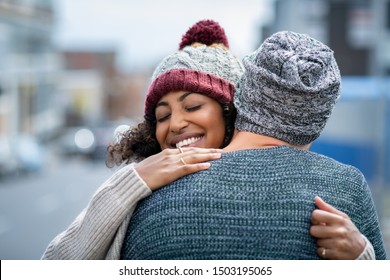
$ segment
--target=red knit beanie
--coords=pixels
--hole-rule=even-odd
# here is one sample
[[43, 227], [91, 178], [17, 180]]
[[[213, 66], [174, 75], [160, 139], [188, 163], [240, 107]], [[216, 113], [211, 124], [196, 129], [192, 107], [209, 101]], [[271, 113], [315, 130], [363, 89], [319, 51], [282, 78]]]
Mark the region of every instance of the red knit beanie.
[[243, 73], [243, 68], [240, 62], [228, 49], [228, 41], [224, 31], [217, 22], [210, 20], [203, 20], [192, 26], [183, 36], [178, 51], [164, 59], [156, 68], [152, 77], [152, 82], [148, 90], [145, 103], [145, 114], [154, 114], [155, 107], [158, 101], [166, 94], [173, 91], [185, 90], [206, 95], [216, 100], [221, 103], [232, 102], [236, 84]]

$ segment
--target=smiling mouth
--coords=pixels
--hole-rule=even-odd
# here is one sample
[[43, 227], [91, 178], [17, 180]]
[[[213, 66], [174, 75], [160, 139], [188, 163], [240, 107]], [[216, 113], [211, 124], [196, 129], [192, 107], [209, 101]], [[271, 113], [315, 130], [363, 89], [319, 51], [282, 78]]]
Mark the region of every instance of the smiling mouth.
[[192, 137], [181, 141], [177, 143], [176, 144], [176, 148], [183, 147], [194, 143], [200, 140], [203, 137]]

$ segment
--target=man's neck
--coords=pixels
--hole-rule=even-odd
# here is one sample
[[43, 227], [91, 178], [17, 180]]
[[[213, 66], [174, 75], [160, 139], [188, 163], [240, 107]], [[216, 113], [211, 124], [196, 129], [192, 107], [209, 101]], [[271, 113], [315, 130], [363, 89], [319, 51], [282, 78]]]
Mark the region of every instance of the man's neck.
[[260, 149], [271, 148], [281, 146], [289, 146], [298, 148], [304, 150], [309, 150], [311, 143], [304, 146], [299, 146], [290, 144], [286, 142], [273, 137], [268, 136], [244, 131], [236, 131], [231, 142], [228, 146], [223, 149], [225, 152], [242, 150], [251, 149]]

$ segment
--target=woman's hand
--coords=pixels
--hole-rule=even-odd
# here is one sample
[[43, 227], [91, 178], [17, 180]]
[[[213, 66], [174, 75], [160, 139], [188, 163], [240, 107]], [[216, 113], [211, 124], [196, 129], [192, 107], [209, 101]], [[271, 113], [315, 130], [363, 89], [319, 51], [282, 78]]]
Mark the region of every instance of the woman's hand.
[[159, 153], [143, 160], [135, 165], [135, 169], [139, 175], [145, 182], [151, 190], [155, 190], [174, 181], [179, 178], [189, 174], [209, 168], [211, 164], [207, 161], [218, 159], [221, 157], [222, 149], [191, 148], [170, 149], [166, 149]]
[[318, 195], [315, 199], [315, 203], [318, 208], [312, 212], [312, 225], [310, 229], [310, 233], [312, 236], [317, 238], [317, 246], [318, 244], [317, 254], [324, 259], [356, 259], [364, 250], [366, 241], [354, 224], [346, 214], [323, 201]]

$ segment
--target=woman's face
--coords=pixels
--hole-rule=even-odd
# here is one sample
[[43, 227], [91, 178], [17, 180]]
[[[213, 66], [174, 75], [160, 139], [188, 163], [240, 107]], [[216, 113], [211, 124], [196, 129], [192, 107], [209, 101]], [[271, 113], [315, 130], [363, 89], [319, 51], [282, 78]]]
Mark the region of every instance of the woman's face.
[[213, 99], [204, 95], [196, 93], [184, 91], [175, 91], [164, 95], [159, 101], [156, 106], [155, 114], [157, 122], [156, 125], [156, 137], [161, 149], [183, 147], [219, 148], [223, 143], [225, 132], [225, 124], [220, 103]]

